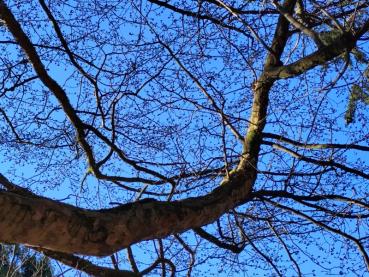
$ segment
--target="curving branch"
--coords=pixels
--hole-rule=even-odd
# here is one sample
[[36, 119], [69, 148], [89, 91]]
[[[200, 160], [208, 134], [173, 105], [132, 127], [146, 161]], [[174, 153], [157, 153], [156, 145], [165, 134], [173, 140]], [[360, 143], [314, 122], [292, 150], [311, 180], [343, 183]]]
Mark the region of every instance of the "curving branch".
[[299, 160], [318, 165], [338, 168], [346, 172], [350, 173], [355, 174], [365, 179], [369, 179], [369, 174], [366, 173], [362, 171], [347, 166], [337, 162], [331, 159], [327, 161], [325, 160], [320, 160], [304, 156], [288, 148], [276, 143], [274, 143], [267, 141], [263, 141], [263, 144], [271, 146], [276, 149], [284, 152], [292, 156], [293, 157], [300, 159]]
[[88, 210], [57, 202], [50, 199], [39, 197], [31, 197], [0, 190], [0, 231], [0, 241], [20, 243], [71, 254], [75, 253], [100, 256], [109, 255], [139, 241], [155, 238], [161, 238], [170, 234], [182, 232], [188, 229], [205, 225], [212, 222], [222, 215], [225, 211], [246, 201], [249, 197], [253, 179], [250, 175], [237, 175], [226, 181], [223, 185], [207, 195], [178, 201], [168, 202], [156, 201], [152, 199], [145, 199], [110, 209], [100, 210]]
[[356, 46], [356, 42], [369, 30], [369, 22], [366, 22], [354, 35], [350, 33], [344, 33], [337, 39], [329, 45], [320, 48], [316, 51], [309, 55], [293, 63], [287, 65], [279, 66], [273, 68], [269, 68], [266, 73], [269, 78], [278, 79], [285, 79], [295, 77], [315, 67], [326, 63], [346, 52], [350, 52]]
[[237, 254], [237, 253], [241, 253], [245, 247], [245, 245], [244, 244], [240, 246], [226, 243], [220, 240], [211, 234], [207, 232], [201, 228], [196, 228], [195, 227], [194, 232], [202, 238], [205, 239], [210, 242], [219, 247], [230, 251]]
[[270, 220], [267, 220], [267, 222], [270, 228], [274, 234], [278, 239], [282, 245], [286, 252], [289, 258], [293, 264], [296, 269], [296, 271], [299, 277], [303, 276], [302, 275], [302, 273], [300, 267], [297, 262], [292, 255], [291, 250], [290, 252], [289, 248], [278, 233], [272, 224]]
[[99, 277], [136, 277], [143, 276], [138, 273], [133, 272], [125, 270], [119, 270], [101, 266], [96, 265], [87, 260], [71, 254], [67, 254], [59, 252], [52, 251], [45, 249], [34, 247], [32, 249], [42, 253], [47, 256], [60, 262], [77, 270], [82, 271], [92, 276]]
[[294, 194], [283, 190], [278, 190], [280, 191], [274, 190], [275, 191], [267, 190], [260, 190], [253, 193], [255, 197], [263, 196], [287, 198], [299, 201], [304, 201], [315, 202], [327, 200], [333, 200], [353, 205], [357, 205], [359, 207], [369, 210], [369, 203], [364, 202], [364, 201], [347, 197], [339, 195], [334, 194], [314, 195], [309, 195], [307, 196]]
[[307, 196], [295, 195], [291, 193], [284, 191], [273, 191], [270, 193], [267, 191], [259, 191], [254, 193], [255, 196], [271, 196], [281, 198], [285, 198], [294, 200], [294, 201], [307, 207], [313, 208], [315, 210], [335, 217], [351, 219], [360, 219], [369, 218], [369, 214], [362, 214], [351, 212], [337, 211], [333, 211], [326, 207], [326, 204], [318, 205], [310, 202], [317, 202], [331, 200], [335, 200], [339, 202], [345, 203], [348, 205], [355, 205], [362, 208], [369, 210], [369, 205], [361, 201], [340, 196], [336, 195], [327, 195]]
[[278, 134], [268, 133], [263, 133], [263, 137], [266, 138], [270, 138], [275, 139], [279, 141], [287, 143], [300, 148], [309, 149], [351, 149], [363, 151], [369, 151], [369, 146], [353, 144], [335, 144], [337, 143], [331, 144], [327, 143], [321, 144], [316, 144], [302, 143], [288, 138]]

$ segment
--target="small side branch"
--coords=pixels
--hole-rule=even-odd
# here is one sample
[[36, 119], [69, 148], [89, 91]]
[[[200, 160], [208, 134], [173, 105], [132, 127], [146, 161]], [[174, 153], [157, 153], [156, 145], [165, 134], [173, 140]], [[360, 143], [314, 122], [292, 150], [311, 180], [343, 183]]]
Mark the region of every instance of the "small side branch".
[[138, 277], [142, 275], [130, 271], [113, 269], [96, 265], [87, 260], [86, 260], [74, 255], [53, 251], [48, 250], [40, 248], [32, 247], [35, 251], [41, 252], [45, 255], [60, 262], [77, 270], [79, 270], [96, 277]]
[[330, 232], [340, 236], [346, 239], [351, 241], [356, 245], [364, 260], [367, 268], [369, 271], [369, 256], [360, 240], [340, 230], [327, 225], [322, 222], [318, 221], [304, 213], [292, 208], [286, 206], [276, 202], [264, 197], [258, 197], [262, 200], [266, 202], [271, 204], [276, 207], [289, 212], [314, 224], [315, 225], [320, 227]]

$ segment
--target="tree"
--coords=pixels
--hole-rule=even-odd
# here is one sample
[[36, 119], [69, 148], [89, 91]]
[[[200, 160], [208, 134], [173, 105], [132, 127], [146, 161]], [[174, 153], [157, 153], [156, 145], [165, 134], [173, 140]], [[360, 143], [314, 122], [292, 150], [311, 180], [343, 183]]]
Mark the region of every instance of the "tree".
[[48, 258], [37, 255], [30, 253], [30, 251], [24, 247], [4, 245], [0, 245], [0, 276], [8, 277], [12, 276], [21, 277], [35, 277], [39, 276], [44, 277], [52, 277], [52, 270]]
[[[0, 241], [25, 245], [69, 266], [96, 276], [132, 276], [150, 274], [188, 274], [203, 271], [223, 270], [234, 273], [252, 268], [281, 276], [304, 275], [313, 263], [322, 272], [333, 274], [361, 274], [369, 270], [368, 243], [368, 168], [368, 49], [369, 12], [367, 0], [339, 1], [304, 0], [266, 1], [178, 0], [116, 1], [74, 1], [68, 0], [0, 1], [1, 37], [1, 86], [0, 95], [2, 171], [0, 177]], [[111, 257], [111, 262], [100, 263], [95, 257]], [[330, 260], [318, 256], [328, 250]], [[122, 261], [122, 254], [128, 254], [127, 262]]]

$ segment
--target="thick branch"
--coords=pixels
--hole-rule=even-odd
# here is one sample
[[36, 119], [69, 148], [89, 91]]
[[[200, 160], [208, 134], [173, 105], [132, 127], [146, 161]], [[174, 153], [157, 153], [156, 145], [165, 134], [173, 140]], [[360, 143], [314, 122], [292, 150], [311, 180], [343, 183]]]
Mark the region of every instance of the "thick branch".
[[[271, 47], [264, 66], [264, 70], [259, 79], [255, 82], [253, 90], [254, 90], [254, 96], [250, 119], [250, 123], [245, 140], [243, 152], [243, 156], [245, 157], [249, 156], [254, 157], [246, 162], [252, 165], [255, 169], [257, 165], [258, 155], [262, 138], [262, 132], [266, 123], [267, 110], [269, 101], [269, 93], [275, 81], [275, 79], [269, 77], [266, 73], [268, 68], [272, 68], [280, 65], [280, 60], [288, 39], [289, 22], [281, 15], [278, 21]], [[283, 7], [286, 11], [291, 12], [296, 4], [296, 0], [286, 0]], [[244, 160], [240, 162], [238, 169], [241, 169], [247, 165]]]
[[355, 37], [348, 33], [345, 33], [338, 39], [330, 45], [321, 48], [315, 52], [291, 64], [283, 66], [279, 66], [274, 68], [269, 68], [266, 73], [269, 78], [278, 79], [285, 79], [294, 77], [299, 75], [317, 66], [324, 64], [329, 61], [335, 58], [348, 51], [349, 52], [355, 47], [357, 39], [361, 38], [357, 36]]
[[181, 232], [208, 224], [220, 217], [226, 211], [248, 200], [256, 174], [254, 170], [250, 170], [246, 175], [235, 174], [220, 187], [216, 189], [208, 195], [174, 202], [162, 202], [148, 199], [110, 209], [97, 211], [87, 210], [43, 198], [22, 196], [11, 192], [0, 191], [0, 241], [12, 243], [20, 243], [28, 245], [71, 254], [75, 253], [100, 256], [109, 255], [136, 242], [149, 239], [166, 237], [170, 234]]
[[77, 256], [52, 251], [39, 248], [32, 248], [35, 250], [41, 252], [45, 255], [60, 262], [77, 270], [79, 270], [96, 277], [137, 277], [142, 275], [129, 271], [123, 270], [118, 270], [101, 266], [96, 265], [87, 260], [81, 258]]

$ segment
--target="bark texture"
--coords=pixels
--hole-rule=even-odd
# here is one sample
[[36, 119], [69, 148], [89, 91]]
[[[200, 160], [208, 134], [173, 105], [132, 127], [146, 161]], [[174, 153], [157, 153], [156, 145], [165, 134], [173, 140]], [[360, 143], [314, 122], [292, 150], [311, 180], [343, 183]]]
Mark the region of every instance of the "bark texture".
[[102, 256], [111, 254], [136, 242], [149, 239], [165, 237], [170, 234], [181, 232], [213, 222], [226, 211], [243, 201], [250, 195], [252, 184], [256, 175], [255, 170], [251, 170], [244, 175], [234, 174], [231, 179], [208, 195], [174, 202], [141, 201], [106, 210], [95, 211], [83, 209], [43, 198], [22, 196], [14, 193], [4, 191], [0, 191], [0, 241], [12, 243], [19, 243], [67, 253]]

